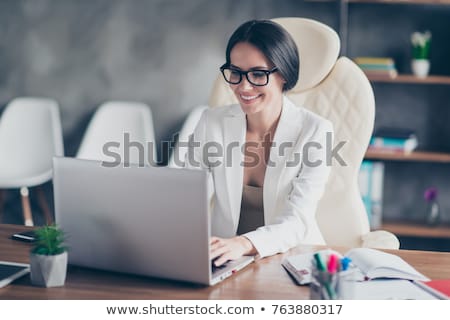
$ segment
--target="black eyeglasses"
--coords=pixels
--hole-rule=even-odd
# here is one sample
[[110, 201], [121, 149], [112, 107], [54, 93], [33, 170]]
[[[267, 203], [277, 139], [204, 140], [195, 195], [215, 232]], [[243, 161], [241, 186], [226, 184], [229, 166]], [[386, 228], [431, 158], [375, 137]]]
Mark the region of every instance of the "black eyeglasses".
[[226, 82], [234, 85], [239, 84], [242, 80], [242, 76], [245, 75], [249, 83], [255, 86], [264, 86], [268, 84], [269, 80], [269, 75], [279, 70], [275, 67], [270, 70], [265, 70], [255, 69], [247, 71], [242, 71], [238, 69], [230, 67], [226, 65], [222, 65], [220, 69]]

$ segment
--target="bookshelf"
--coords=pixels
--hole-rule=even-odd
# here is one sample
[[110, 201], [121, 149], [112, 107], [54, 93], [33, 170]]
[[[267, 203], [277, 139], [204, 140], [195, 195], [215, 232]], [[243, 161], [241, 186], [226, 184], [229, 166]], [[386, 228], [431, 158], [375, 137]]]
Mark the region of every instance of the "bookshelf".
[[450, 85], [450, 76], [431, 75], [424, 78], [419, 78], [413, 75], [405, 74], [401, 74], [396, 77], [392, 78], [381, 76], [368, 76], [368, 79], [372, 82], [378, 82], [399, 83], [422, 84]]
[[450, 163], [450, 154], [433, 152], [419, 151], [414, 151], [408, 154], [399, 152], [392, 152], [380, 151], [368, 150], [365, 155], [365, 159], [370, 160], [393, 161], [419, 162], [425, 162], [446, 163]]
[[[341, 2], [348, 3], [368, 3], [393, 4], [410, 4], [415, 5], [413, 4], [425, 5], [423, 4], [430, 5], [450, 5], [450, 0], [340, 0]], [[307, 0], [305, 1], [312, 2], [334, 2], [337, 0]]]
[[[424, 223], [412, 222], [410, 217], [398, 218], [396, 221], [384, 221], [379, 229], [389, 231], [399, 237], [402, 248], [444, 251], [450, 251], [450, 224], [446, 224], [435, 227], [428, 226]], [[350, 9], [360, 4], [379, 4], [385, 7], [386, 11], [390, 10], [387, 5], [423, 5], [425, 10], [426, 5], [450, 6], [450, 0], [337, 0], [339, 12], [339, 33], [342, 43], [341, 55], [347, 55], [348, 43], [349, 17], [351, 13]], [[386, 166], [395, 164], [392, 162], [402, 162], [402, 166], [408, 163], [421, 163], [432, 166], [436, 164], [441, 164], [446, 165], [450, 164], [450, 153], [437, 152], [421, 150], [408, 153], [367, 150], [364, 159], [385, 162]], [[430, 75], [424, 78], [419, 78], [411, 74], [399, 74], [393, 78], [385, 76], [375, 76], [371, 75], [367, 77], [373, 84], [378, 83], [388, 85], [394, 85], [398, 84], [415, 86], [413, 90], [418, 86], [450, 86], [450, 75], [446, 74], [436, 75], [437, 74]], [[446, 88], [435, 88], [438, 90], [446, 90]], [[419, 206], [413, 210], [420, 210]]]
[[421, 4], [442, 5], [440, 4], [446, 5], [450, 4], [450, 0], [344, 0], [344, 2], [351, 3], [374, 3], [395, 4]]
[[399, 222], [387, 222], [382, 225], [380, 229], [388, 231], [393, 233], [398, 236], [403, 236], [425, 238], [450, 239], [450, 225], [446, 225], [433, 227], [415, 223]]
[[448, 252], [450, 247], [450, 225], [448, 224], [437, 226], [429, 226], [425, 224], [419, 224], [418, 222], [400, 221], [390, 221], [382, 224], [380, 229], [388, 231], [396, 235], [400, 241], [400, 249], [436, 251]]

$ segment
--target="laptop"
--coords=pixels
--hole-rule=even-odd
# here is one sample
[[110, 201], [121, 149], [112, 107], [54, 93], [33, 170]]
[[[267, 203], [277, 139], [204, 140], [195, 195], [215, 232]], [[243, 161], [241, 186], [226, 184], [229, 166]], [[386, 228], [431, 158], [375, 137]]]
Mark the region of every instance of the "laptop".
[[69, 264], [105, 270], [211, 285], [213, 285], [225, 279], [252, 262], [254, 258], [246, 256], [238, 260], [228, 262], [225, 267], [212, 269], [209, 246], [210, 232], [208, 191], [208, 175], [207, 171], [170, 168], [166, 167], [125, 167], [121, 165], [113, 168], [102, 166], [103, 162], [60, 157], [54, 157], [53, 162], [54, 175], [55, 221], [67, 234], [67, 244], [69, 248]]

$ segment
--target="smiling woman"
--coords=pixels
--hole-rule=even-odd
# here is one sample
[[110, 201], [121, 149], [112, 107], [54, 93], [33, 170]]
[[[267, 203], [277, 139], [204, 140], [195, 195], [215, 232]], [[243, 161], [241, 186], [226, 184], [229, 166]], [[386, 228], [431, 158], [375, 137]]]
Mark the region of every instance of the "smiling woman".
[[[225, 79], [230, 85], [242, 107], [247, 109], [243, 110], [246, 114], [254, 114], [262, 110], [264, 105], [274, 105], [277, 107], [272, 109], [271, 119], [276, 115], [272, 113], [280, 114], [282, 101], [282, 90], [286, 82], [272, 62], [266, 58], [264, 54], [255, 46], [247, 42], [238, 42], [233, 48], [230, 54], [230, 60], [229, 67], [224, 67], [221, 69]], [[245, 74], [245, 79], [241, 76]], [[270, 118], [265, 121], [270, 121]]]
[[[321, 196], [331, 168], [326, 165], [326, 137], [333, 133], [331, 122], [295, 105], [283, 94], [297, 83], [299, 72], [299, 57], [297, 47], [290, 34], [275, 22], [264, 20], [253, 20], [243, 24], [231, 36], [226, 49], [226, 62], [220, 69], [225, 80], [230, 86], [239, 104], [206, 110], [197, 125], [186, 161], [187, 166], [192, 167], [198, 164], [212, 172], [214, 187], [212, 221], [211, 258], [217, 266], [245, 255], [258, 255], [262, 257], [285, 251], [301, 243], [324, 244], [315, 217], [317, 203]], [[220, 165], [208, 159], [208, 150], [193, 147], [212, 144], [228, 151]], [[306, 157], [309, 163], [320, 163], [320, 165], [309, 165], [304, 161], [297, 161], [293, 166], [290, 160], [296, 157]], [[306, 156], [302, 154], [304, 145], [316, 145]]]
[[254, 20], [245, 23], [238, 28], [229, 39], [226, 51], [226, 62], [223, 66], [228, 66], [232, 65], [232, 52], [236, 45], [244, 43], [251, 45], [259, 51], [262, 55], [263, 60], [276, 66], [278, 70], [286, 83], [283, 87], [283, 91], [287, 91], [294, 87], [297, 82], [299, 73], [299, 57], [297, 47], [294, 41], [287, 31], [274, 22], [265, 20], [261, 21]]

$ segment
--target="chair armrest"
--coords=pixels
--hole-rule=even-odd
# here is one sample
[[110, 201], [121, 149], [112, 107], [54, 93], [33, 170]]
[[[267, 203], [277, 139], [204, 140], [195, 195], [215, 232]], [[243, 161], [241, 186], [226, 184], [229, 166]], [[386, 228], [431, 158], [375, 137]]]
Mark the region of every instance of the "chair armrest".
[[366, 234], [362, 236], [362, 247], [367, 247], [383, 249], [399, 249], [400, 243], [398, 239], [395, 235], [390, 232], [382, 230], [376, 230], [378, 231], [373, 231]]

